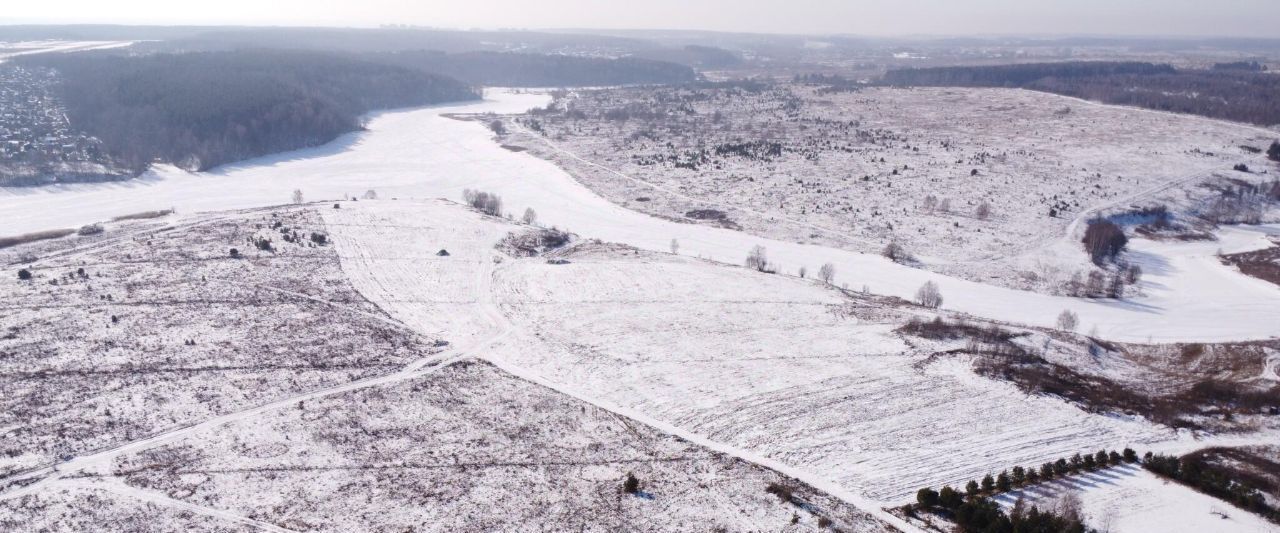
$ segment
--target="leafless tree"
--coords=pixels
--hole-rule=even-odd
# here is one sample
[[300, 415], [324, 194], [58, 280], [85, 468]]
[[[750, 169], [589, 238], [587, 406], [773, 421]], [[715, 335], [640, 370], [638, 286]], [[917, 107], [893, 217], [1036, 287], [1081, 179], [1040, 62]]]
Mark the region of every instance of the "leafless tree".
[[378, 198], [376, 191], [372, 189], [365, 191], [363, 199], [369, 200], [373, 200]]
[[766, 272], [769, 270], [769, 266], [767, 258], [767, 252], [764, 246], [756, 245], [751, 251], [747, 257], [745, 264], [748, 268], [751, 268], [761, 272]]
[[828, 263], [823, 264], [818, 273], [818, 278], [824, 283], [830, 285], [834, 279], [835, 269], [834, 264]]
[[934, 308], [939, 308], [943, 302], [943, 298], [936, 283], [931, 280], [922, 285], [916, 294], [916, 299], [917, 303], [925, 307]]
[[534, 225], [537, 221], [537, 215], [535, 211], [531, 208], [526, 208], [521, 219], [523, 223], [530, 225]]
[[680, 246], [677, 239], [673, 238], [670, 243], [670, 249], [672, 254], [678, 254]]
[[1057, 326], [1059, 330], [1073, 333], [1078, 326], [1078, 316], [1073, 312], [1069, 310], [1063, 310], [1057, 318]]
[[807, 267], [803, 266], [799, 268], [799, 275], [802, 279], [807, 277]]
[[292, 194], [292, 202], [295, 204], [299, 204], [303, 203], [304, 199], [303, 192], [299, 189], [295, 189]]

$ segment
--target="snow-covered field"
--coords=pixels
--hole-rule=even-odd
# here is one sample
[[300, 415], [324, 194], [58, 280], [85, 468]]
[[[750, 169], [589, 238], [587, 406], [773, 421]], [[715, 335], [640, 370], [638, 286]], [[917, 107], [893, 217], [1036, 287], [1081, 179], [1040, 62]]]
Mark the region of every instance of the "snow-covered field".
[[132, 45], [133, 41], [71, 41], [45, 40], [39, 41], [0, 42], [0, 62], [12, 57], [44, 53], [66, 53], [108, 49], [126, 47]]
[[[37, 448], [36, 455], [9, 454], [11, 470], [38, 467], [69, 451], [61, 472], [35, 471], [36, 485], [6, 489], [0, 520], [21, 521], [53, 496], [110, 499], [123, 492], [153, 504], [269, 529], [284, 524], [350, 526], [353, 520], [421, 521], [475, 518], [425, 509], [394, 512], [427, 492], [470, 486], [467, 502], [509, 502], [516, 517], [577, 520], [583, 510], [607, 507], [599, 497], [551, 501], [543, 489], [523, 493], [482, 470], [429, 469], [432, 480], [326, 473], [337, 467], [435, 459], [492, 461], [547, 451], [600, 459], [609, 466], [536, 467], [517, 477], [532, 487], [580, 486], [584, 492], [615, 490], [622, 471], [614, 451], [648, 457], [661, 511], [608, 507], [609, 517], [654, 517], [653, 528], [713, 522], [734, 529], [782, 529], [794, 510], [765, 495], [761, 485], [780, 473], [810, 484], [837, 521], [858, 529], [902, 524], [881, 507], [908, 502], [915, 488], [962, 482], [1002, 468], [1100, 448], [1182, 450], [1199, 446], [1187, 436], [1137, 418], [1091, 414], [1055, 397], [1033, 396], [973, 373], [966, 355], [932, 356], [954, 346], [925, 342], [893, 331], [909, 314], [929, 314], [878, 298], [856, 298], [796, 276], [766, 275], [735, 266], [758, 244], [784, 274], [832, 262], [837, 285], [908, 298], [927, 280], [939, 283], [948, 309], [1017, 324], [1048, 326], [1068, 307], [1103, 338], [1141, 342], [1265, 339], [1280, 335], [1280, 288], [1223, 266], [1213, 254], [1261, 248], [1275, 228], [1227, 229], [1216, 244], [1135, 241], [1132, 253], [1147, 271], [1141, 296], [1121, 302], [1095, 302], [1006, 289], [902, 266], [878, 256], [651, 217], [608, 202], [549, 162], [501, 148], [482, 124], [442, 116], [458, 112], [515, 113], [547, 102], [543, 95], [500, 92], [484, 103], [394, 112], [372, 117], [369, 130], [316, 149], [273, 156], [198, 175], [163, 168], [132, 182], [0, 190], [0, 235], [85, 224], [124, 214], [174, 207], [179, 213], [161, 221], [109, 227], [103, 238], [73, 237], [3, 252], [7, 271], [33, 264], [39, 283], [1, 282], [12, 305], [1, 318], [24, 333], [2, 340], [24, 355], [8, 373], [22, 387], [84, 364], [179, 365], [188, 357], [216, 366], [266, 357], [308, 363], [307, 347], [323, 352], [330, 337], [352, 343], [334, 348], [362, 361], [386, 364], [385, 372], [348, 372], [306, 383], [253, 375], [234, 389], [262, 393], [226, 403], [223, 388], [162, 382], [163, 391], [23, 388], [25, 397], [48, 398], [45, 415], [0, 423], [10, 449]], [[564, 227], [590, 241], [558, 256], [568, 264], [504, 256], [494, 246], [506, 233], [532, 228], [457, 206], [464, 187], [501, 194], [511, 214], [534, 208], [542, 225]], [[317, 204], [280, 212], [312, 213], [287, 225], [301, 229], [304, 244], [284, 259], [255, 251], [248, 237], [281, 236], [267, 212], [200, 214], [284, 203], [295, 188]], [[250, 303], [268, 306], [257, 329], [215, 332], [231, 315], [184, 310], [173, 291], [201, 301], [217, 299], [232, 316]], [[329, 496], [364, 486], [389, 497], [360, 517], [342, 515]], [[103, 436], [106, 406], [130, 405], [146, 427]], [[414, 352], [408, 337], [450, 342], [415, 355], [390, 349], [363, 358], [370, 337]], [[70, 449], [49, 435], [71, 426], [89, 443]], [[127, 520], [167, 510], [118, 508], [102, 504]], [[322, 228], [330, 237], [320, 249], [305, 245], [307, 234]], [[156, 332], [128, 329], [130, 315], [154, 321]], [[251, 260], [223, 261], [231, 245], [250, 252]], [[680, 465], [655, 459], [687, 452], [698, 460]], [[282, 439], [290, 442], [270, 467], [259, 450], [279, 450]], [[334, 202], [373, 189], [378, 200]], [[230, 220], [232, 229], [200, 233], [201, 226]], [[385, 327], [383, 334], [349, 330], [352, 324]], [[309, 415], [335, 423], [327, 429], [305, 424]], [[108, 481], [76, 480], [75, 471], [105, 476]], [[77, 507], [55, 502], [49, 512], [70, 512]], [[473, 356], [492, 364], [452, 365]], [[242, 345], [259, 337], [277, 340], [262, 346]], [[80, 315], [101, 307], [98, 321]], [[259, 498], [234, 488], [256, 486]]]
[[[451, 323], [511, 323], [513, 341], [494, 346], [485, 357], [531, 371], [582, 395], [627, 408], [711, 439], [812, 472], [881, 503], [904, 503], [918, 487], [941, 482], [958, 483], [1010, 464], [1037, 464], [1055, 456], [1098, 447], [1143, 447], [1179, 436], [1147, 422], [1092, 415], [1057, 399], [1027, 396], [1014, 387], [976, 376], [963, 359], [929, 359], [938, 347], [916, 345], [893, 332], [905, 316], [891, 309], [867, 308], [813, 282], [682, 257], [605, 244], [585, 244], [561, 257], [569, 264], [549, 264], [544, 258], [489, 260], [494, 242], [514, 227], [443, 202], [380, 201], [345, 203], [343, 209], [324, 212], [355, 286], [377, 288], [366, 294], [394, 317], [431, 331]], [[469, 281], [477, 268], [493, 269], [491, 287]], [[421, 256], [439, 248], [448, 248], [448, 258]], [[475, 296], [476, 288], [492, 292]]]
[[1008, 507], [1021, 497], [1027, 505], [1043, 506], [1067, 492], [1074, 492], [1079, 496], [1082, 512], [1089, 526], [1104, 532], [1137, 532], [1150, 531], [1173, 532], [1274, 532], [1280, 528], [1258, 516], [1182, 485], [1164, 480], [1136, 465], [1123, 465], [1109, 469], [1045, 483], [1001, 496], [998, 501]]
[[828, 92], [819, 84], [779, 83], [748, 90], [731, 84], [715, 87], [625, 88], [574, 92], [555, 103], [558, 111], [517, 117], [503, 142], [519, 145], [555, 161], [610, 201], [647, 213], [693, 223], [687, 214], [699, 209], [718, 209], [747, 232], [780, 240], [816, 243], [875, 253], [892, 241], [904, 246], [930, 269], [988, 283], [1052, 290], [1058, 280], [1046, 280], [1033, 261], [1010, 261], [1024, 256], [1081, 270], [1089, 268], [1079, 245], [1047, 254], [1038, 253], [1068, 232], [1078, 241], [1076, 220], [1141, 199], [1163, 189], [1196, 182], [1220, 171], [1256, 181], [1270, 177], [1230, 171], [1239, 162], [1260, 170], [1275, 166], [1242, 147], [1263, 148], [1280, 134], [1254, 127], [1187, 116], [1095, 104], [1032, 91], [952, 88], [867, 88], [853, 92]]

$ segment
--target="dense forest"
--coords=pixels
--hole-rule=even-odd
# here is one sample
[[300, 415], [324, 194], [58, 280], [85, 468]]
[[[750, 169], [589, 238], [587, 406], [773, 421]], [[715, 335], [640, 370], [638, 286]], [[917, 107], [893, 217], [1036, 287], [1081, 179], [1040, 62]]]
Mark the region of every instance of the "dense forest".
[[250, 51], [130, 56], [102, 53], [36, 55], [18, 59], [25, 67], [54, 69], [60, 79], [57, 90], [74, 127], [102, 140], [103, 147], [114, 159], [139, 172], [155, 161], [172, 163], [191, 170], [205, 170], [219, 165], [277, 152], [319, 145], [362, 127], [361, 116], [375, 109], [415, 106], [479, 98], [475, 90], [462, 82], [441, 75], [321, 53], [256, 50]]
[[689, 67], [673, 63], [637, 58], [625, 57], [616, 59], [574, 56], [491, 52], [469, 52], [453, 54], [433, 51], [406, 51], [365, 55], [361, 57], [372, 61], [446, 75], [474, 84], [513, 87], [546, 87], [684, 83], [696, 80], [697, 74]]
[[897, 70], [887, 72], [882, 81], [888, 85], [909, 86], [1019, 87], [1114, 104], [1128, 105], [1157, 110], [1190, 114], [1267, 126], [1280, 124], [1280, 76], [1244, 68], [1220, 68], [1213, 70], [1179, 70], [1167, 65], [1131, 62], [1067, 62], [973, 67], [949, 67]]

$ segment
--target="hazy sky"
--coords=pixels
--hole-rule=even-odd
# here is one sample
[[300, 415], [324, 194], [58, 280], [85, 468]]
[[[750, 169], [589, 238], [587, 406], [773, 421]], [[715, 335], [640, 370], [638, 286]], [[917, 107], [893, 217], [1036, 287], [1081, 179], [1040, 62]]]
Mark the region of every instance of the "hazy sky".
[[1280, 0], [193, 0], [1, 0], [0, 22], [38, 23], [255, 24], [369, 26], [390, 23], [445, 27], [519, 28], [634, 28], [697, 29], [781, 33], [842, 33], [872, 35], [935, 34], [1116, 34], [1280, 37]]

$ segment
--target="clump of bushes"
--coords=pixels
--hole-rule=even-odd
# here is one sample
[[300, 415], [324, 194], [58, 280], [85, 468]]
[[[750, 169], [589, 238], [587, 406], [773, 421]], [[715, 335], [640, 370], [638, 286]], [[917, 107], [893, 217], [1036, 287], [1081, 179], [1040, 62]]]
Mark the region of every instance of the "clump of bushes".
[[86, 236], [102, 234], [105, 231], [102, 225], [96, 223], [83, 226], [79, 229], [77, 233], [82, 236]]
[[33, 277], [32, 273], [27, 269], [20, 269], [17, 274], [18, 275], [18, 279], [24, 281], [31, 280]]
[[463, 195], [466, 204], [482, 212], [491, 216], [502, 216], [502, 201], [501, 197], [495, 194], [477, 190], [465, 189]]

